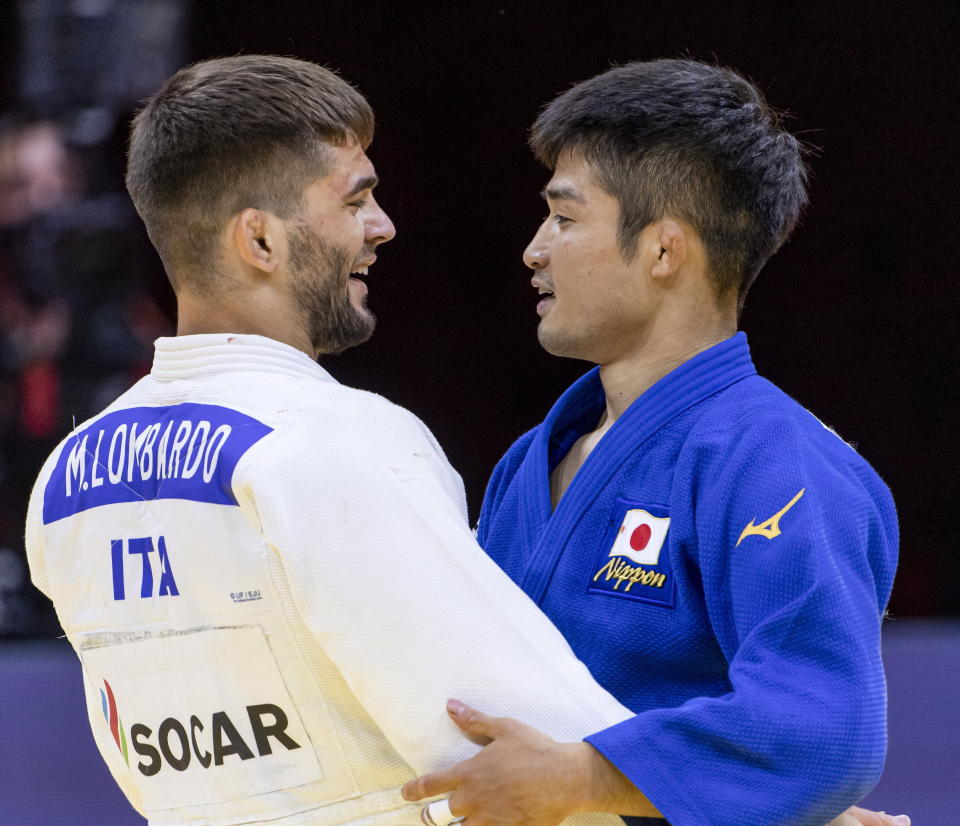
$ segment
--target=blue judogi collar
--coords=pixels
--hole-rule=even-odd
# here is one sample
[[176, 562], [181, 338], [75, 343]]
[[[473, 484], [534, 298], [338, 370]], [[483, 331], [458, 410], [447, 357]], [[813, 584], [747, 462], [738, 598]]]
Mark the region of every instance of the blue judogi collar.
[[579, 437], [596, 426], [606, 402], [598, 368], [594, 368], [571, 386], [557, 401], [538, 430], [517, 475], [521, 484], [521, 539], [528, 562], [521, 586], [536, 603], [541, 602], [559, 557], [559, 551], [577, 521], [629, 455], [674, 417], [706, 398], [756, 373], [745, 334], [739, 333], [698, 354], [663, 377], [632, 403], [597, 444], [571, 482], [554, 513], [551, 506], [550, 473]]

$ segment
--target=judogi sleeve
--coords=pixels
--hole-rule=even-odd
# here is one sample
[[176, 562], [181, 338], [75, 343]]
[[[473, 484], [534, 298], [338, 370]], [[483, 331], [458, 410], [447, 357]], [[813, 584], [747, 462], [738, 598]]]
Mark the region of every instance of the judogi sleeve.
[[554, 626], [478, 547], [467, 523], [462, 484], [425, 427], [408, 412], [381, 401], [316, 421], [308, 421], [263, 440], [238, 467], [234, 487], [242, 508], [280, 559], [303, 622], [396, 749], [419, 774], [469, 757], [477, 748], [459, 732], [445, 714], [445, 700], [454, 696], [492, 715], [516, 717], [562, 740], [577, 740], [598, 728], [625, 719], [631, 713], [596, 683]]
[[710, 622], [727, 659], [732, 690], [723, 696], [695, 698], [678, 707], [648, 711], [586, 738], [640, 788], [675, 826], [711, 824], [820, 826], [862, 797], [878, 780], [885, 753], [885, 685], [880, 656], [880, 622], [891, 587], [896, 557], [897, 529], [893, 503], [885, 486], [857, 456], [846, 462], [841, 453], [853, 449], [830, 436], [805, 442], [795, 422], [773, 420], [748, 424], [732, 435], [729, 421], [713, 434], [689, 465], [677, 468], [695, 506], [695, 547], [686, 550], [699, 565]]

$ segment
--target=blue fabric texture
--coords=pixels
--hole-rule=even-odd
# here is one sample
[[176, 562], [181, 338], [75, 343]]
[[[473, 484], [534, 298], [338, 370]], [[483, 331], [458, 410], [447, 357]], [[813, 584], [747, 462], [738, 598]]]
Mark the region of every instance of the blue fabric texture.
[[644, 792], [674, 826], [804, 824], [821, 826], [868, 792], [880, 776], [886, 749], [886, 691], [880, 655], [880, 625], [893, 582], [898, 542], [896, 515], [889, 490], [856, 451], [788, 396], [755, 373], [745, 335], [739, 333], [679, 366], [639, 397], [602, 438], [573, 479], [555, 511], [551, 511], [549, 475], [576, 439], [596, 426], [605, 404], [598, 370], [591, 370], [564, 393], [541, 425], [516, 441], [490, 478], [477, 535], [484, 548], [552, 619], [596, 678], [637, 716], [586, 738]]

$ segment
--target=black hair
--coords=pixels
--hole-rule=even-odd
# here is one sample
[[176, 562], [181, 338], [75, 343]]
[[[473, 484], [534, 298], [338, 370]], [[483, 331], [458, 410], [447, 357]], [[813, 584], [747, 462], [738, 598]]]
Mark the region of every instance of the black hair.
[[739, 306], [763, 265], [788, 237], [807, 201], [806, 186], [807, 173], [801, 143], [781, 126], [782, 116], [769, 106], [755, 86], [733, 70], [690, 60], [664, 59], [615, 67], [566, 91], [546, 106], [532, 127], [530, 144], [539, 161], [553, 170], [562, 152], [578, 153], [592, 168], [601, 187], [620, 201], [619, 243], [625, 260], [633, 258], [638, 233], [651, 222], [672, 214], [694, 226], [705, 245], [710, 271], [720, 296], [737, 290]]

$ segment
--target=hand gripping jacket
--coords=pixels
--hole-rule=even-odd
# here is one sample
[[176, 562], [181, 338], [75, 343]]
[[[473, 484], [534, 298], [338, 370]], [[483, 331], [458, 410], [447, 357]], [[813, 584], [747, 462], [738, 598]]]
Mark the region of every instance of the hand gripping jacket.
[[[154, 824], [417, 824], [419, 808], [399, 797], [403, 781], [469, 757], [477, 749], [453, 726], [443, 710], [448, 697], [457, 697], [495, 715], [515, 716], [562, 740], [574, 740], [630, 717], [630, 713], [595, 682], [551, 623], [477, 546], [467, 526], [462, 484], [426, 428], [414, 416], [377, 396], [341, 386], [305, 354], [259, 336], [217, 336], [159, 339], [152, 372], [98, 416], [76, 428], [45, 463], [30, 502], [27, 537], [32, 577], [52, 601], [83, 666], [89, 718], [100, 751], [130, 802]], [[597, 824], [620, 822], [598, 814]]]
[[674, 826], [820, 826], [866, 794], [881, 773], [885, 746], [885, 687], [880, 655], [880, 622], [891, 588], [897, 553], [897, 522], [889, 490], [857, 452], [789, 397], [757, 375], [742, 333], [688, 360], [641, 395], [600, 440], [552, 511], [549, 473], [580, 435], [594, 428], [606, 404], [596, 369], [587, 374], [562, 396], [539, 427], [519, 440], [499, 464], [489, 484], [477, 535], [482, 545], [547, 613], [602, 685], [638, 714], [586, 738], [643, 791]]

